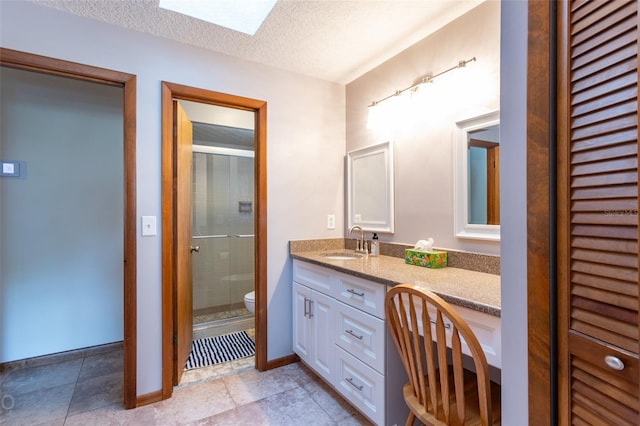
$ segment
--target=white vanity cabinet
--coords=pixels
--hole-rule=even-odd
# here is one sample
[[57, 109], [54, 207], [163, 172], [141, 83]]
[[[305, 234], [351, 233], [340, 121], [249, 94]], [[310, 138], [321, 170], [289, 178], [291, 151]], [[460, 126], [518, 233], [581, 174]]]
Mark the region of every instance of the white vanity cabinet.
[[333, 314], [335, 301], [329, 296], [305, 286], [294, 282], [293, 287], [293, 339], [294, 351], [312, 368], [320, 375], [327, 380], [332, 380], [332, 374], [334, 370], [334, 360], [333, 349], [324, 342], [332, 340], [331, 331], [333, 327]]
[[[293, 340], [294, 350], [306, 364], [334, 388], [348, 401], [377, 425], [404, 424], [408, 413], [402, 394], [402, 387], [408, 380], [386, 323], [384, 309], [387, 286], [316, 264], [293, 259]], [[490, 365], [501, 368], [500, 317], [456, 305], [456, 310], [468, 323], [481, 343]], [[469, 352], [463, 341], [463, 352]], [[420, 331], [424, 325], [419, 324]]]
[[293, 260], [293, 349], [305, 363], [329, 383], [352, 404], [379, 426], [385, 424], [385, 405], [386, 339], [387, 333], [383, 306], [386, 289], [384, 285], [356, 278], [330, 269], [304, 262]]

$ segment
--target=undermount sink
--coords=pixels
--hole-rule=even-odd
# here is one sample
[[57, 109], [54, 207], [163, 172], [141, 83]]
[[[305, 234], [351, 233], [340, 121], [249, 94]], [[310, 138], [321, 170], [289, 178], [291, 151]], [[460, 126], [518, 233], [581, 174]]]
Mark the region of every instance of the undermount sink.
[[322, 256], [328, 259], [333, 260], [347, 260], [360, 259], [364, 256], [362, 254], [345, 252], [341, 252], [339, 253], [331, 253], [323, 254]]

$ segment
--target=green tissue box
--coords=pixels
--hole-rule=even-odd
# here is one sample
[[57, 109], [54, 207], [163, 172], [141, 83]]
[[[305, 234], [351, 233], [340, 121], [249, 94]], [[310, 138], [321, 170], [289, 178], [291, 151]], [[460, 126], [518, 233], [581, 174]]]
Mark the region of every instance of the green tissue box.
[[412, 249], [405, 249], [405, 263], [430, 268], [442, 268], [447, 267], [448, 263], [447, 252], [441, 251], [429, 251], [429, 252]]

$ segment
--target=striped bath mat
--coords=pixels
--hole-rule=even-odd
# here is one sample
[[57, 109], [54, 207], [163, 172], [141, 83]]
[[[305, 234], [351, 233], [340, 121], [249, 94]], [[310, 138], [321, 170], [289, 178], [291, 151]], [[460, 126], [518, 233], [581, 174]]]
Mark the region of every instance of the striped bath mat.
[[255, 344], [245, 331], [225, 335], [194, 340], [192, 344], [192, 350], [190, 354], [184, 371], [194, 369], [251, 356], [255, 354]]

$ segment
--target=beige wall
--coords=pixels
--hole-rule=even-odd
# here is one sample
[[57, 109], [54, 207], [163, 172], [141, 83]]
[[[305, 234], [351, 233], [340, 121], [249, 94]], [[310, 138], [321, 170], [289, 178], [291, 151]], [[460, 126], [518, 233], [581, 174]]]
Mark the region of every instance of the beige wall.
[[[500, 83], [500, 2], [491, 0], [482, 4], [425, 39], [347, 85], [346, 146], [347, 151], [390, 140], [394, 141], [396, 158], [395, 183], [395, 234], [381, 235], [381, 240], [412, 244], [418, 240], [433, 237], [437, 247], [466, 250], [499, 255], [500, 243], [459, 239], [454, 236], [453, 210], [453, 133], [455, 122], [487, 112], [499, 109]], [[367, 128], [369, 110], [368, 106], [372, 101], [381, 99], [413, 84], [421, 77], [448, 69], [460, 61], [476, 56], [477, 60], [460, 73], [456, 71], [436, 80], [420, 98], [414, 98], [408, 111], [393, 120], [393, 126], [386, 130]]]
[[[268, 360], [292, 354], [291, 317], [291, 263], [288, 252], [288, 240], [343, 236], [343, 160], [345, 144], [344, 108], [344, 86], [284, 71], [115, 26], [68, 14], [29, 2], [4, 2], [0, 3], [0, 43], [3, 47], [121, 71], [137, 75], [137, 215], [157, 216], [161, 221], [161, 80], [267, 101], [268, 267]], [[162, 364], [161, 359], [161, 235], [143, 238], [138, 231], [137, 248], [137, 294], [138, 396], [161, 389]], [[326, 230], [327, 213], [336, 213], [336, 230]]]

